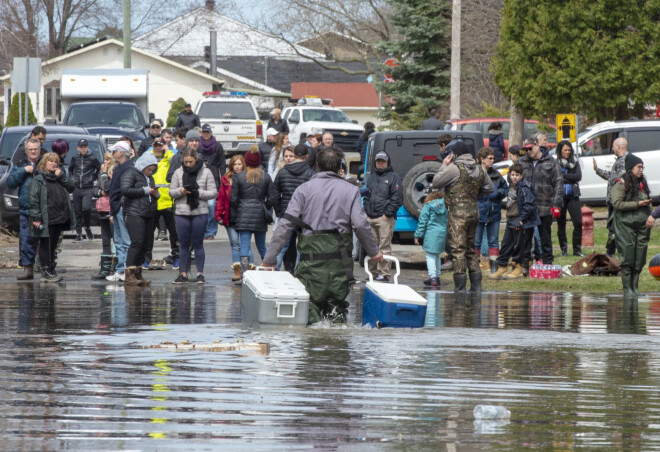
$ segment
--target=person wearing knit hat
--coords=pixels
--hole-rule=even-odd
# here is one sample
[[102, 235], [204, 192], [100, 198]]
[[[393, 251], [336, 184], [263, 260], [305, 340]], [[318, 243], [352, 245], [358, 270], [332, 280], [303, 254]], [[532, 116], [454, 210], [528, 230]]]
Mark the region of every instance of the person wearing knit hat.
[[477, 201], [478, 197], [492, 193], [494, 189], [492, 182], [481, 166], [477, 164], [471, 151], [464, 142], [459, 140], [448, 144], [445, 151], [449, 152], [440, 169], [433, 179], [433, 189], [445, 189], [445, 202], [449, 210], [448, 229], [447, 238], [453, 259], [454, 280], [456, 293], [466, 293], [467, 273], [469, 269], [470, 289], [473, 293], [481, 291], [482, 274], [479, 259], [475, 252], [475, 237], [479, 216]]
[[198, 144], [201, 140], [201, 136], [200, 134], [197, 130], [193, 129], [190, 129], [186, 134], [186, 140], [187, 144], [189, 144], [196, 141]]
[[616, 245], [621, 262], [621, 275], [624, 292], [624, 298], [634, 298], [640, 295], [638, 285], [640, 273], [646, 264], [646, 255], [651, 231], [647, 226], [648, 219], [651, 214], [651, 196], [647, 181], [643, 173], [644, 169], [643, 161], [638, 157], [632, 154], [628, 154], [625, 161], [625, 172], [621, 178], [616, 179], [611, 194]]
[[261, 167], [261, 155], [257, 145], [252, 145], [245, 157], [246, 170], [233, 176], [232, 187], [230, 195], [230, 217], [235, 219], [235, 228], [239, 235], [240, 245], [240, 260], [241, 272], [244, 276], [249, 267], [249, 252], [252, 235], [254, 235], [255, 243], [263, 261], [266, 252], [266, 233], [269, 225], [274, 221], [269, 211], [270, 207], [267, 201], [272, 181], [269, 175]]
[[[628, 154], [625, 159], [625, 170], [626, 172], [630, 170], [636, 166], [636, 165], [640, 164], [644, 165], [642, 159], [633, 154]], [[642, 169], [643, 171], [643, 166]]]

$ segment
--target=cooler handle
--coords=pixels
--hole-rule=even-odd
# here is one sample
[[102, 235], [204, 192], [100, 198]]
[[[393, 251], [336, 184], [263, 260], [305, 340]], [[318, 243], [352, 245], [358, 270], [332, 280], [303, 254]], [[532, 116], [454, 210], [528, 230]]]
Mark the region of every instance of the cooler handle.
[[272, 267], [258, 266], [256, 266], [254, 271], [272, 271], [276, 270]]
[[403, 304], [396, 304], [395, 307], [395, 312], [402, 312], [407, 311], [414, 312], [417, 310], [407, 305]]
[[[388, 261], [395, 262], [396, 271], [393, 279], [394, 285], [398, 284], [398, 277], [400, 274], [400, 262], [396, 257], [388, 255], [384, 255], [383, 258]], [[364, 264], [364, 268], [369, 278], [369, 282], [373, 282], [373, 275], [368, 268], [368, 264], [370, 260], [370, 256], [365, 256]]]
[[[296, 312], [297, 302], [276, 302], [277, 314], [277, 318], [295, 318], [296, 314]], [[292, 314], [290, 315], [285, 315], [280, 313], [280, 307], [282, 306], [291, 306], [292, 308]]]

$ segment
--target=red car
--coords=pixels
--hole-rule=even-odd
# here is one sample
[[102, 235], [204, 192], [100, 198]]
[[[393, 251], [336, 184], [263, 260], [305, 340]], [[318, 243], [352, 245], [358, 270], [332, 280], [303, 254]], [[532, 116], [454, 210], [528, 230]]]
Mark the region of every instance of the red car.
[[[488, 117], [484, 118], [470, 118], [450, 120], [446, 122], [451, 125], [451, 130], [461, 130], [481, 132], [484, 138], [484, 146], [489, 146], [488, 131], [489, 125], [494, 122], [501, 122], [506, 152], [505, 159], [508, 159], [509, 134], [510, 126], [510, 118], [505, 118]], [[536, 120], [524, 120], [524, 133], [523, 138], [527, 138], [538, 130], [537, 125], [540, 122]], [[556, 146], [556, 132], [552, 132], [547, 134], [548, 148], [551, 149]]]

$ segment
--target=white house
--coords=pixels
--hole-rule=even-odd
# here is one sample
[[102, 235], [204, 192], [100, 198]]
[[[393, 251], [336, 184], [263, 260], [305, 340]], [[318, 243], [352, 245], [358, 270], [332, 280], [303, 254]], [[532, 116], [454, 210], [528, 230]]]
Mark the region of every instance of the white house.
[[[221, 78], [212, 76], [134, 46], [131, 52], [132, 68], [149, 70], [149, 112], [154, 113], [156, 118], [166, 119], [172, 103], [180, 97], [195, 105], [205, 92], [220, 89], [239, 89], [259, 98], [266, 104], [275, 105], [275, 99], [289, 97], [289, 93], [283, 93], [226, 71], [222, 71]], [[39, 123], [43, 123], [47, 119], [61, 119], [59, 88], [62, 71], [69, 69], [114, 69], [123, 68], [123, 43], [115, 39], [105, 39], [82, 47], [69, 53], [43, 62], [41, 66], [41, 92], [30, 95]], [[4, 116], [6, 120], [12, 93], [10, 75], [0, 78], [5, 90], [5, 107]]]

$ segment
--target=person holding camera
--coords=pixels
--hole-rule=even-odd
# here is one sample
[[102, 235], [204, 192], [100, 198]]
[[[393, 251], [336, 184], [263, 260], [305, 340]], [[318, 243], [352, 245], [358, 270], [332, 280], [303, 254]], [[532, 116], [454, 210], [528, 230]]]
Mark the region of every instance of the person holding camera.
[[475, 160], [467, 145], [462, 141], [456, 141], [447, 145], [446, 150], [448, 154], [443, 160], [443, 165], [433, 179], [433, 189], [445, 189], [445, 202], [449, 211], [448, 228], [447, 236], [453, 259], [455, 293], [465, 293], [468, 276], [466, 273], [469, 268], [470, 288], [471, 292], [480, 292], [482, 277], [479, 259], [475, 252], [475, 238], [479, 217], [477, 202], [479, 197], [493, 192], [494, 188], [491, 180], [481, 166]]
[[188, 273], [191, 257], [190, 251], [191, 243], [194, 250], [197, 276], [195, 281], [199, 284], [205, 284], [203, 273], [205, 261], [205, 253], [203, 244], [209, 213], [209, 205], [206, 201], [216, 198], [218, 192], [213, 174], [200, 158], [196, 150], [192, 148], [188, 148], [182, 152], [182, 161], [183, 165], [174, 172], [169, 191], [169, 195], [174, 201], [174, 212], [180, 247], [179, 253], [180, 257], [179, 261], [180, 275], [174, 280], [175, 284], [189, 283]]

